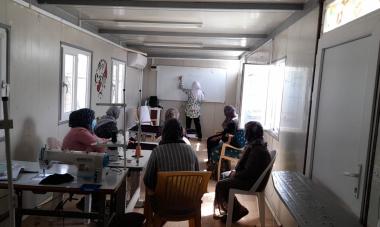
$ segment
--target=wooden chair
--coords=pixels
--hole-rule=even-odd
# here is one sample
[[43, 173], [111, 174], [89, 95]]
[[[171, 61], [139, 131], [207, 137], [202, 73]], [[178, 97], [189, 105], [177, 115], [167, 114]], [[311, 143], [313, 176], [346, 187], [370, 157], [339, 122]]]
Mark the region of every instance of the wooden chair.
[[234, 201], [234, 197], [236, 194], [251, 195], [256, 195], [258, 198], [258, 203], [260, 223], [261, 227], [265, 227], [265, 197], [264, 192], [265, 188], [270, 176], [272, 168], [274, 164], [277, 155], [275, 150], [274, 150], [270, 152], [272, 160], [271, 161], [267, 167], [249, 191], [231, 188], [229, 191], [228, 209], [227, 214], [227, 220], [226, 225], [227, 227], [231, 227], [232, 223], [233, 209]]
[[207, 186], [212, 172], [184, 171], [178, 172], [159, 172], [157, 185], [154, 193], [146, 198], [144, 213], [147, 219], [147, 226], [161, 227], [166, 221], [178, 221], [189, 220], [190, 227], [201, 227], [201, 199], [203, 195], [207, 190]]
[[[222, 162], [223, 159], [231, 161], [235, 160], [239, 160], [240, 156], [240, 155], [244, 149], [243, 147], [245, 142], [241, 141], [241, 144], [242, 148], [235, 147], [231, 145], [230, 144], [234, 136], [235, 135], [230, 135], [228, 141], [225, 143], [223, 143], [220, 153], [220, 159], [219, 157], [217, 176], [217, 181], [221, 180], [220, 179], [221, 172]], [[239, 134], [236, 136], [242, 136], [244, 139], [244, 130], [240, 129], [241, 130], [238, 130], [236, 134]]]

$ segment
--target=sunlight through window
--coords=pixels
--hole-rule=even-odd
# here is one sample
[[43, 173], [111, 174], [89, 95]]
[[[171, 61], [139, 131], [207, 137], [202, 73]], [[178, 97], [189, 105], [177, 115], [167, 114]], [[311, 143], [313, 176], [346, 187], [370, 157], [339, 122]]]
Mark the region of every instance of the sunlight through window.
[[335, 0], [326, 6], [324, 18], [323, 32], [327, 32], [339, 27], [356, 19], [374, 11], [380, 8], [380, 0]]

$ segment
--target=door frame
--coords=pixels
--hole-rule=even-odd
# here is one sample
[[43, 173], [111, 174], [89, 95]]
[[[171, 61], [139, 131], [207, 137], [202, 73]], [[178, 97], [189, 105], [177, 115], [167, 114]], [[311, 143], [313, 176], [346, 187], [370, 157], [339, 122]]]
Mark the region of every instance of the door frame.
[[[322, 34], [318, 44], [318, 49], [316, 59], [316, 66], [312, 94], [310, 119], [309, 121], [310, 125], [308, 133], [307, 153], [307, 157], [305, 169], [305, 175], [312, 179], [314, 156], [315, 138], [317, 129], [318, 115], [322, 76], [322, 71], [325, 51], [330, 48], [354, 41], [360, 39], [368, 37], [373, 37], [379, 49], [380, 46], [380, 27], [379, 23], [380, 17], [380, 9], [365, 16], [326, 33]], [[376, 148], [377, 132], [379, 124], [380, 112], [379, 70], [378, 68], [380, 58], [378, 49], [374, 49], [370, 51], [377, 51], [377, 59], [372, 59], [371, 65], [376, 65], [376, 67], [371, 67], [367, 73], [376, 74], [376, 80], [375, 89], [373, 97], [373, 101], [370, 131], [367, 153], [367, 159], [364, 168], [364, 182], [363, 186], [360, 216], [360, 222], [365, 224], [367, 219], [369, 204], [369, 197], [371, 186], [371, 181], [374, 162], [374, 157]]]

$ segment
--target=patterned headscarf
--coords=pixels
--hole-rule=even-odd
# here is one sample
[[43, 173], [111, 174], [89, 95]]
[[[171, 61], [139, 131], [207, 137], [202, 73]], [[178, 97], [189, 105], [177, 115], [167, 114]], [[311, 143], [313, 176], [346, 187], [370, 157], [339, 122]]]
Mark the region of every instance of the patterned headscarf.
[[114, 119], [118, 119], [120, 112], [120, 108], [116, 106], [111, 106], [106, 112], [107, 115], [116, 118]]
[[179, 111], [175, 108], [169, 108], [165, 113], [165, 122], [168, 121], [168, 120], [173, 118], [178, 119], [179, 117]]
[[95, 118], [95, 112], [92, 110], [88, 108], [84, 108], [72, 112], [69, 117], [69, 127], [74, 128], [78, 127], [82, 127], [87, 129], [91, 131], [92, 122]]
[[248, 142], [248, 143], [257, 142], [255, 141], [263, 143], [263, 129], [262, 125], [258, 122], [254, 121], [251, 121], [245, 124], [245, 137]]

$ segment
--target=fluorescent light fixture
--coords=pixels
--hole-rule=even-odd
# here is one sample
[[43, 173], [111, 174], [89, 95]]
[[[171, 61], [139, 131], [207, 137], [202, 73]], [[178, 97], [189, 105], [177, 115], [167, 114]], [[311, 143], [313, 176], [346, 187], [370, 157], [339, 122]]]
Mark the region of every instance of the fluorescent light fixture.
[[200, 28], [204, 25], [203, 24], [202, 22], [188, 22], [168, 21], [150, 21], [132, 20], [128, 20], [98, 19], [81, 19], [81, 21], [88, 21], [109, 22], [113, 22], [117, 24], [117, 26], [126, 27], [133, 27], [152, 28]]
[[155, 47], [175, 47], [192, 48], [202, 48], [203, 46], [203, 44], [199, 43], [170, 43], [152, 42], [144, 42], [143, 44], [144, 46]]

